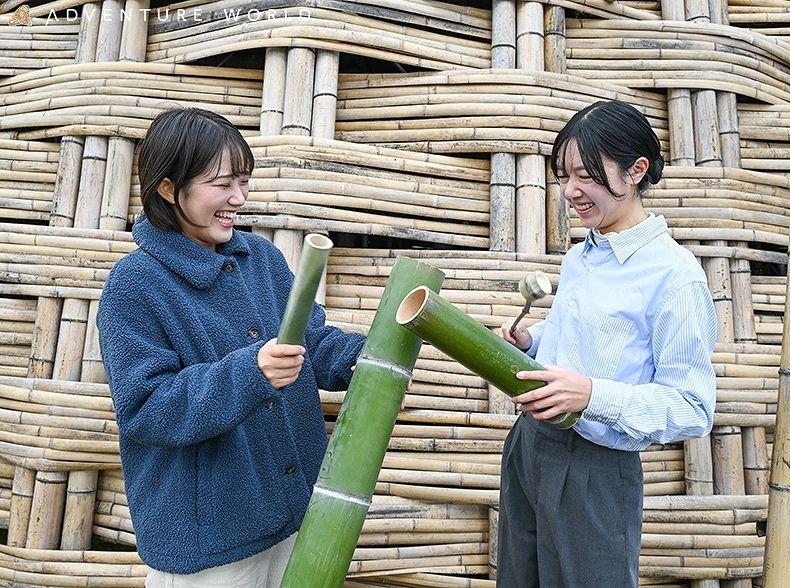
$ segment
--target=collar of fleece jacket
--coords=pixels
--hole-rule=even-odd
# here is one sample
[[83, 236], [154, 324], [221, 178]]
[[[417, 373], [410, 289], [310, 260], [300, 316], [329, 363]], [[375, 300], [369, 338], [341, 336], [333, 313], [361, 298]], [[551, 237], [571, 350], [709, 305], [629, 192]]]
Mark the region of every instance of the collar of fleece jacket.
[[133, 225], [133, 238], [140, 247], [167, 267], [181, 276], [198, 289], [207, 289], [214, 283], [229, 255], [248, 255], [251, 250], [238, 230], [234, 230], [230, 241], [219, 247], [220, 252], [212, 252], [181, 233], [161, 231], [152, 225], [145, 216], [141, 215]]

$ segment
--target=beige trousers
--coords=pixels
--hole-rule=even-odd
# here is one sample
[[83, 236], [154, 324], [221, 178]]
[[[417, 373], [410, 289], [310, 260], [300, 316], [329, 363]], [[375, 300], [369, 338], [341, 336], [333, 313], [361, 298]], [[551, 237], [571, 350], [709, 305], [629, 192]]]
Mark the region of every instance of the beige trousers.
[[203, 570], [195, 574], [183, 575], [167, 573], [149, 568], [145, 588], [279, 588], [285, 569], [298, 534], [293, 534], [289, 538], [258, 554], [240, 561]]

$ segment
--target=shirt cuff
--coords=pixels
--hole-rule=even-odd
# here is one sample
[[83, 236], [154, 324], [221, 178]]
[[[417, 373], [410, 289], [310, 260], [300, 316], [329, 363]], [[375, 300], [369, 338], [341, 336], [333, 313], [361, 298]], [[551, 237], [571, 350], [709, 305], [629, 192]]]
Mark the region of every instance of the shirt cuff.
[[532, 343], [528, 350], [522, 350], [529, 356], [534, 359], [536, 356], [539, 344], [540, 337], [534, 337], [533, 331], [531, 327], [528, 327], [527, 330], [529, 332], [532, 339]]
[[588, 405], [582, 413], [583, 417], [591, 421], [597, 422], [609, 426], [614, 425], [619, 419], [621, 412], [622, 395], [616, 383], [609, 380], [594, 378], [590, 378], [592, 384], [591, 389], [591, 393]]

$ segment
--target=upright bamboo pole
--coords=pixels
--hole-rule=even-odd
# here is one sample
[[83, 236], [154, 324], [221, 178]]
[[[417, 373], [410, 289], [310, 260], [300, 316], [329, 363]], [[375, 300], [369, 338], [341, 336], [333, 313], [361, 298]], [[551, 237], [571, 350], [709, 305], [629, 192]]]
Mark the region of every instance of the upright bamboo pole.
[[[516, 154], [516, 251], [531, 254], [544, 254], [546, 250], [546, 164], [544, 156], [536, 154]], [[517, 6], [516, 31], [517, 68], [532, 71], [544, 71], [544, 13], [543, 4], [538, 2], [519, 2]]]
[[21, 547], [25, 546], [30, 517], [35, 481], [35, 471], [17, 465], [14, 470], [10, 508], [10, 515], [8, 533], [8, 546], [13, 547]]
[[393, 268], [336, 423], [311, 500], [281, 584], [282, 588], [329, 588], [342, 586], [375, 488], [377, 479], [404, 394], [421, 345], [419, 338], [397, 324], [395, 318], [397, 308], [404, 295], [417, 284], [425, 284], [434, 291], [439, 289], [444, 278], [441, 272], [409, 258], [399, 257]]
[[[315, 66], [316, 57], [313, 49], [297, 47], [288, 50], [283, 109], [282, 135], [311, 136], [312, 111], [314, 92]], [[276, 229], [274, 235], [273, 242], [283, 253], [292, 271], [298, 266], [299, 256], [302, 248], [303, 234], [302, 230], [282, 229]]]
[[[489, 248], [493, 251], [514, 251], [516, 242], [515, 232], [516, 220], [515, 190], [516, 180], [516, 156], [512, 153], [499, 152], [491, 154], [490, 165], [491, 172], [490, 183], [490, 243]], [[492, 0], [492, 69], [512, 69], [516, 67], [516, 0]]]
[[[546, 196], [546, 252], [554, 254], [563, 254], [570, 248], [570, 233], [568, 205], [563, 197], [558, 183], [546, 158], [545, 174]], [[567, 70], [565, 55], [566, 39], [565, 8], [558, 6], [545, 6], [544, 27], [544, 39], [545, 49], [544, 53], [545, 69], [549, 72], [565, 74]]]
[[[667, 94], [670, 146], [670, 164], [680, 166], [695, 166], [694, 141], [692, 119], [691, 92], [686, 89], [670, 89]], [[683, 0], [662, 0], [661, 4], [662, 16], [665, 20], [685, 21], [685, 8]]]
[[[279, 48], [268, 48], [265, 54], [260, 121], [260, 133], [265, 136], [278, 135], [282, 133], [283, 114], [285, 94], [285, 86], [287, 67], [287, 49]], [[275, 229], [253, 226], [253, 232], [262, 236], [274, 243]]]
[[264, 66], [264, 71], [262, 93], [262, 101], [260, 121], [260, 131], [262, 135], [279, 135], [282, 131], [284, 102], [285, 98], [285, 86], [287, 67], [287, 50], [283, 48], [271, 48], [266, 50]]
[[315, 52], [311, 49], [297, 47], [288, 50], [282, 134], [300, 136], [310, 136], [314, 90], [315, 66]]
[[[318, 138], [327, 139], [334, 139], [336, 120], [338, 81], [340, 56], [339, 52], [319, 50], [316, 57], [314, 91], [312, 114], [311, 135]], [[321, 280], [316, 293], [315, 300], [320, 304], [324, 305], [326, 296], [326, 265], [324, 265]]]
[[[514, 153], [499, 152], [490, 154], [490, 249], [494, 251], [514, 251], [516, 244], [516, 157]], [[492, 0], [492, 69], [514, 69], [516, 65], [516, 0]], [[488, 515], [489, 547], [489, 577], [496, 580], [499, 508], [497, 504], [489, 507]], [[513, 414], [513, 407], [504, 394], [489, 384], [487, 388], [488, 396], [488, 413], [493, 414]]]
[[63, 517], [67, 476], [67, 472], [49, 472], [39, 471], [36, 478], [26, 543], [27, 549], [55, 549], [59, 546]]
[[317, 53], [315, 68], [315, 77], [312, 112], [311, 136], [329, 140], [334, 138], [336, 118], [338, 80], [340, 56], [339, 52], [322, 50]]
[[779, 374], [779, 387], [771, 471], [770, 475], [767, 531], [765, 551], [765, 588], [782, 588], [790, 576], [790, 263], [788, 263], [788, 274], [784, 313], [784, 322]]

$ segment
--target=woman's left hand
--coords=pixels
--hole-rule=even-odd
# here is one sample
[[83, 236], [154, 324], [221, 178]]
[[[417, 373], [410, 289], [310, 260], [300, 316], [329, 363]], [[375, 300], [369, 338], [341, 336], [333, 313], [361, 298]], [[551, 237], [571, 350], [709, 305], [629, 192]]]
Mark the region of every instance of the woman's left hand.
[[537, 389], [512, 398], [513, 403], [521, 406], [522, 411], [531, 412], [533, 417], [538, 420], [551, 419], [564, 413], [581, 412], [588, 406], [591, 393], [592, 381], [587, 377], [570, 370], [546, 364], [545, 370], [537, 371], [522, 371], [517, 373], [516, 377], [522, 380], [530, 380], [547, 382], [546, 386]]

